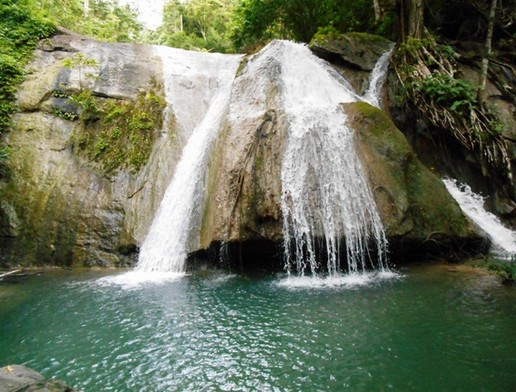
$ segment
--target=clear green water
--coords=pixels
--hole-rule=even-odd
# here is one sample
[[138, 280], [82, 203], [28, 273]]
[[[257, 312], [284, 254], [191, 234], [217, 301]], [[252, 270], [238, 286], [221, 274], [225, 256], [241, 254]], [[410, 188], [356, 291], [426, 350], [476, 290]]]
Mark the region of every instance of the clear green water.
[[270, 391], [386, 391], [516, 391], [516, 289], [502, 286], [493, 278], [477, 272], [450, 272], [447, 266], [420, 267], [402, 270], [403, 277], [350, 287], [289, 289], [279, 285], [281, 277], [254, 279], [235, 276], [196, 274], [168, 284], [141, 286], [128, 291], [115, 285], [99, 285], [96, 281], [101, 273], [56, 272], [28, 278], [18, 284], [0, 284], [0, 365], [23, 363], [49, 376], [54, 376], [84, 391]]

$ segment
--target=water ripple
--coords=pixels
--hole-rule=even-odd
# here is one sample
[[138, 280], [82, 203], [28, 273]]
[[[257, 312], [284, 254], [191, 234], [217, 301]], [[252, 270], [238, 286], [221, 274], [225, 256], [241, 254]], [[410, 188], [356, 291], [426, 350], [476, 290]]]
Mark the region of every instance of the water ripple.
[[516, 295], [501, 289], [480, 276], [465, 277], [440, 271], [433, 273], [405, 273], [386, 279], [373, 274], [367, 277], [368, 285], [314, 286], [291, 288], [283, 285], [284, 277], [256, 280], [230, 275], [187, 276], [161, 284], [145, 284], [126, 290], [120, 285], [99, 283], [97, 279], [75, 279], [71, 285], [68, 278], [42, 277], [28, 292], [14, 315], [11, 309], [2, 315], [0, 357], [5, 362], [25, 363], [49, 375], [55, 376], [85, 391], [290, 391], [307, 390], [322, 391], [343, 390], [481, 390], [504, 391], [516, 381], [512, 370], [516, 364], [516, 337], [514, 331], [516, 308]]

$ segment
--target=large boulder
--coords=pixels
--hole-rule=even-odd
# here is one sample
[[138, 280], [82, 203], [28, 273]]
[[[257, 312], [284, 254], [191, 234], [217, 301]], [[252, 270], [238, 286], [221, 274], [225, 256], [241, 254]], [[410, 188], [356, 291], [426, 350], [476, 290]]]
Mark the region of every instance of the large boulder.
[[489, 244], [475, 230], [472, 224], [466, 219], [457, 203], [448, 193], [442, 181], [419, 160], [403, 134], [396, 127], [386, 113], [364, 102], [344, 104], [343, 108], [348, 116], [348, 120], [355, 132], [355, 138], [360, 157], [368, 175], [369, 182], [389, 240], [391, 253], [398, 259], [425, 258], [433, 254], [455, 259], [474, 254], [483, 250]]
[[[11, 172], [0, 185], [0, 244], [3, 261], [23, 264], [46, 263], [76, 266], [102, 266], [125, 265], [134, 261], [172, 175], [185, 141], [203, 118], [216, 96], [223, 55], [167, 51], [169, 73], [164, 77], [162, 59], [155, 48], [143, 45], [102, 43], [69, 33], [63, 33], [41, 43], [30, 66], [33, 72], [21, 86], [18, 95], [19, 112], [14, 117], [14, 128], [5, 138], [12, 151], [9, 163]], [[215, 260], [246, 261], [242, 268], [262, 267], [265, 260], [267, 269], [281, 268], [283, 234], [281, 205], [282, 187], [281, 173], [291, 117], [285, 105], [300, 100], [311, 105], [309, 97], [317, 88], [306, 91], [306, 83], [314, 73], [303, 68], [307, 49], [299, 51], [294, 43], [274, 42], [265, 52], [248, 59], [236, 77], [231, 94], [228, 112], [213, 148], [201, 224], [188, 251], [207, 251]], [[437, 178], [419, 162], [405, 140], [383, 113], [363, 103], [353, 103], [341, 108], [357, 131], [356, 142], [393, 251], [405, 256], [448, 255], [460, 247], [473, 250], [480, 240]], [[323, 68], [324, 78], [333, 78], [335, 73], [312, 56], [308, 63]], [[149, 109], [146, 102], [162, 102], [165, 95], [168, 103], [167, 110]], [[303, 92], [285, 96], [285, 90], [293, 86]], [[351, 90], [343, 102], [361, 99]], [[92, 99], [102, 110], [91, 110]], [[299, 71], [308, 72], [299, 84]], [[144, 147], [149, 149], [146, 155], [140, 154]], [[129, 116], [138, 122], [125, 122]]]
[[392, 42], [380, 36], [364, 33], [359, 33], [355, 32], [342, 34], [330, 32], [326, 34], [322, 33], [316, 35], [310, 44], [310, 49], [319, 56], [326, 59], [331, 62], [344, 63], [352, 67], [365, 71], [372, 71], [379, 57], [392, 47]]
[[[281, 76], [289, 71], [276, 53], [272, 52], [268, 58], [266, 53], [250, 60], [235, 81], [228, 118], [214, 149], [201, 231], [201, 246], [214, 261], [228, 263], [238, 269], [271, 268], [271, 258], [275, 258], [272, 268], [281, 269], [283, 226], [280, 202], [282, 194], [281, 170], [289, 127], [289, 114], [285, 108], [284, 83]], [[405, 138], [384, 112], [364, 102], [355, 102], [342, 105], [348, 123], [355, 132], [355, 141], [390, 243], [390, 251], [396, 260], [435, 257], [447, 257], [462, 258], [484, 250], [486, 243], [474, 230], [440, 180], [420, 162]], [[283, 54], [287, 48], [279, 48]]]
[[394, 43], [380, 36], [364, 33], [340, 33], [333, 31], [323, 32], [316, 34], [310, 43], [309, 46], [313, 53], [319, 57], [331, 63], [340, 74], [344, 76], [347, 80], [359, 94], [363, 94], [368, 84], [369, 77], [380, 57], [392, 47]]

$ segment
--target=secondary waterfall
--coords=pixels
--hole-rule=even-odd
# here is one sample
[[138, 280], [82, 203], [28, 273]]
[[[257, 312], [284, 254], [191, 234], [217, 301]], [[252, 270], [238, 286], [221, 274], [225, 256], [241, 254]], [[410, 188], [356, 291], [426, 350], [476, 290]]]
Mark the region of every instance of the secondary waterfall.
[[290, 124], [281, 174], [282, 186], [281, 208], [283, 216], [283, 230], [286, 265], [288, 270], [294, 268], [303, 275], [308, 269], [314, 274], [319, 268], [321, 257], [327, 259], [327, 269], [331, 276], [340, 270], [341, 247], [344, 246], [349, 272], [363, 271], [368, 263], [383, 270], [386, 266], [385, 256], [387, 244], [383, 227], [370, 188], [355, 150], [352, 131], [346, 124], [346, 118], [339, 104], [361, 100], [353, 91], [348, 83], [323, 61], [312, 54], [306, 46], [289, 42], [277, 42], [259, 61], [270, 61], [269, 55], [280, 60], [283, 105]]
[[369, 85], [362, 98], [367, 102], [376, 107], [381, 107], [381, 90], [385, 81], [390, 58], [394, 49], [392, 48], [381, 55], [376, 64], [373, 70], [369, 79]]
[[204, 186], [208, 160], [212, 143], [216, 137], [222, 121], [227, 110], [232, 84], [241, 56], [233, 56], [193, 52], [156, 46], [155, 51], [162, 58], [167, 104], [167, 110], [173, 110], [181, 137], [188, 140], [170, 183], [141, 248], [136, 271], [183, 272], [189, 244], [197, 240], [204, 194]]
[[468, 185], [459, 183], [455, 180], [451, 179], [443, 179], [444, 184], [450, 193], [458, 203], [463, 211], [480, 229], [488, 235], [492, 242], [492, 251], [497, 257], [507, 258], [516, 255], [516, 233], [503, 225], [495, 215], [485, 210], [484, 205], [484, 198], [480, 195], [474, 193]]

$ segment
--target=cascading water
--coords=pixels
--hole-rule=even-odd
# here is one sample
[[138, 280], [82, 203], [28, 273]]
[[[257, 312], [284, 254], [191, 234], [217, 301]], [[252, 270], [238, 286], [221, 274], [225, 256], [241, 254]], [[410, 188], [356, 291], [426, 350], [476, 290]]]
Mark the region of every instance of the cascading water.
[[363, 99], [370, 104], [376, 107], [381, 107], [381, 90], [385, 81], [390, 58], [394, 49], [392, 48], [381, 55], [376, 64], [373, 70], [369, 79], [369, 85], [363, 96]]
[[232, 56], [191, 52], [168, 48], [156, 47], [156, 52], [162, 59], [168, 110], [174, 111], [180, 134], [188, 140], [174, 174], [141, 248], [136, 272], [158, 271], [163, 272], [183, 272], [189, 244], [199, 239], [196, 231], [199, 227], [208, 159], [212, 143], [216, 137], [228, 106], [232, 84], [241, 56]]
[[387, 243], [382, 224], [370, 189], [354, 147], [353, 132], [346, 124], [346, 118], [339, 104], [361, 100], [352, 90], [348, 83], [323, 61], [316, 57], [303, 45], [280, 41], [275, 43], [257, 61], [268, 62], [274, 59], [279, 62], [281, 69], [282, 102], [289, 121], [286, 149], [281, 170], [282, 189], [281, 208], [283, 216], [283, 229], [286, 264], [288, 270], [294, 267], [302, 274], [309, 268], [313, 275], [319, 268], [320, 254], [327, 258], [327, 268], [330, 275], [334, 275], [340, 268], [341, 245], [345, 247], [349, 272], [364, 271], [367, 262], [381, 270], [386, 268], [385, 258]]
[[457, 202], [465, 214], [484, 232], [488, 235], [492, 243], [492, 251], [495, 256], [509, 259], [516, 254], [516, 233], [503, 225], [495, 215], [485, 210], [484, 205], [484, 197], [474, 193], [468, 185], [459, 183], [455, 180], [451, 179], [442, 179], [447, 189]]
[[[277, 82], [280, 86], [281, 104], [289, 122], [286, 149], [281, 170], [282, 190], [281, 205], [287, 264], [303, 273], [309, 265], [311, 272], [317, 271], [320, 252], [328, 259], [327, 270], [333, 275], [340, 269], [340, 254], [345, 253], [350, 273], [364, 270], [368, 262], [383, 271], [386, 267], [386, 237], [370, 190], [354, 147], [353, 133], [346, 124], [346, 118], [340, 107], [342, 103], [366, 100], [357, 95], [343, 78], [324, 62], [316, 57], [303, 45], [277, 40], [252, 60], [254, 69], [260, 70], [260, 62], [273, 65], [280, 70]], [[139, 261], [135, 272], [183, 272], [185, 260], [191, 244], [197, 241], [208, 160], [212, 144], [227, 110], [233, 81], [240, 57], [187, 52], [176, 49], [156, 47], [156, 54], [162, 58], [168, 112], [173, 111], [179, 130], [179, 139], [188, 140], [172, 179], [140, 251]], [[378, 93], [383, 75], [378, 70], [386, 68], [378, 66], [371, 79], [371, 86], [368, 94], [379, 102]], [[385, 64], [387, 55], [380, 60]]]

